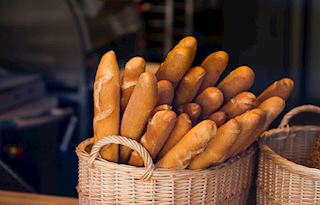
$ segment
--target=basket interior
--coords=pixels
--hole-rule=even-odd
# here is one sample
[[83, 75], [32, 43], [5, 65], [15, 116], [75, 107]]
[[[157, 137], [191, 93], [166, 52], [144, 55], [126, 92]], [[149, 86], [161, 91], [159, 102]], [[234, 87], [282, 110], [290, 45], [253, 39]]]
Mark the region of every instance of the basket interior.
[[291, 127], [289, 132], [285, 130], [280, 131], [275, 133], [270, 136], [263, 138], [260, 143], [268, 146], [274, 151], [278, 154], [287, 159], [294, 162], [302, 165], [306, 165], [308, 160], [310, 159], [310, 153], [314, 146], [317, 138], [320, 137], [320, 126], [294, 126], [296, 127]]

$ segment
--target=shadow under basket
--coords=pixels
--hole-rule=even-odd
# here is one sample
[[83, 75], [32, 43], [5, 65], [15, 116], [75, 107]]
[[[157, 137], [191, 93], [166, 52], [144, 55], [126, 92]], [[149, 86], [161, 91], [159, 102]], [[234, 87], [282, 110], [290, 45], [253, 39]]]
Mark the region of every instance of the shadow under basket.
[[[221, 165], [202, 170], [190, 170], [186, 169], [180, 170], [156, 168], [155, 167], [150, 156], [141, 144], [133, 140], [119, 136], [107, 136], [96, 143], [92, 148], [91, 155], [84, 150], [89, 145], [93, 143], [93, 139], [88, 139], [79, 144], [76, 150], [79, 160], [79, 179], [77, 188], [79, 196], [79, 205], [86, 205], [119, 204], [135, 204], [152, 205], [159, 204], [163, 205], [174, 204], [196, 205], [205, 204], [246, 204], [252, 179], [253, 170], [255, 166], [255, 155], [257, 147], [256, 144], [240, 155], [227, 161]], [[111, 143], [125, 145], [138, 152], [142, 157], [144, 161], [145, 167], [137, 167], [110, 162], [102, 159], [99, 154], [99, 150], [104, 146]]]
[[309, 125], [289, 127], [288, 123], [292, 117], [302, 112], [314, 112], [320, 114], [320, 107], [305, 105], [294, 109], [285, 115], [282, 121], [277, 129], [273, 129], [266, 132], [262, 135], [259, 144], [260, 148], [259, 167], [257, 183], [257, 203], [264, 205], [279, 204], [283, 205], [287, 204], [302, 205], [307, 205], [320, 204], [320, 170], [305, 166], [310, 159], [310, 154], [318, 137], [320, 137], [320, 126]]

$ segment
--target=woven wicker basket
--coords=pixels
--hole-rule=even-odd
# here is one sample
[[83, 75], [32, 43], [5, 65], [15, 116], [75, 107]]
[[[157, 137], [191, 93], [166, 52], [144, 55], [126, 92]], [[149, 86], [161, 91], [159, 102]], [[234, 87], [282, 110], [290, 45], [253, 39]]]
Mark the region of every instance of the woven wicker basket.
[[320, 107], [309, 105], [298, 107], [286, 114], [279, 126], [279, 128], [268, 131], [261, 136], [260, 145], [259, 167], [257, 183], [257, 200], [258, 204], [282, 204], [280, 205], [289, 204], [311, 204], [320, 204], [320, 170], [304, 166], [307, 162], [316, 140], [320, 135], [320, 126], [295, 126], [289, 127], [288, 123], [292, 117], [302, 112], [315, 112], [320, 114]]
[[[86, 205], [119, 204], [137, 204], [150, 205], [158, 204], [162, 205], [173, 204], [193, 204], [197, 205], [204, 204], [246, 204], [247, 199], [251, 183], [255, 160], [255, 155], [257, 146], [255, 145], [239, 156], [229, 160], [221, 165], [204, 170], [181, 170], [155, 169], [153, 162], [147, 151], [137, 142], [121, 136], [108, 136], [97, 142], [92, 148], [90, 156], [84, 149], [93, 142], [91, 138], [79, 144], [76, 150], [79, 160], [79, 179], [78, 183], [79, 205]], [[111, 143], [122, 144], [136, 150], [142, 157], [144, 161], [145, 167], [137, 167], [113, 163], [102, 159], [99, 155], [100, 148]]]

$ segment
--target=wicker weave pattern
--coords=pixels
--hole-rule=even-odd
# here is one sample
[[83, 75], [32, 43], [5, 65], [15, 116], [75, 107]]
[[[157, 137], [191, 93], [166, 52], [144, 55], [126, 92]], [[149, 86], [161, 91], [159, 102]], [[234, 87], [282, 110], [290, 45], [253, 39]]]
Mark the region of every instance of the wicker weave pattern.
[[[78, 146], [76, 151], [79, 158], [79, 181], [78, 185], [79, 201], [80, 205], [125, 204], [135, 204], [152, 205], [159, 204], [163, 205], [176, 204], [196, 205], [205, 204], [246, 204], [246, 202], [251, 184], [251, 179], [255, 161], [256, 146], [253, 146], [247, 151], [240, 156], [229, 160], [225, 163], [209, 169], [203, 170], [176, 170], [160, 169], [152, 170], [153, 163], [148, 160], [148, 156], [143, 155], [143, 148], [138, 142], [130, 147], [141, 153], [144, 159], [147, 168], [142, 168], [125, 165], [121, 165], [103, 160], [98, 155], [97, 149], [105, 144], [95, 145], [92, 150], [91, 156], [83, 150], [92, 142], [92, 138], [83, 142]], [[123, 141], [123, 137], [115, 137], [116, 143], [128, 145]], [[140, 176], [151, 176], [149, 177], [144, 177], [142, 181]]]
[[320, 126], [299, 126], [289, 127], [288, 123], [291, 117], [300, 112], [305, 111], [314, 111], [320, 113], [319, 108], [312, 106], [304, 106], [295, 109], [285, 116], [284, 119], [280, 125], [281, 128], [271, 130], [262, 134], [262, 140], [260, 140], [260, 150], [259, 167], [257, 183], [257, 200], [258, 204], [268, 205], [271, 204], [302, 204], [307, 205], [320, 204], [320, 170], [304, 166], [307, 162], [315, 142], [316, 138], [320, 136]]

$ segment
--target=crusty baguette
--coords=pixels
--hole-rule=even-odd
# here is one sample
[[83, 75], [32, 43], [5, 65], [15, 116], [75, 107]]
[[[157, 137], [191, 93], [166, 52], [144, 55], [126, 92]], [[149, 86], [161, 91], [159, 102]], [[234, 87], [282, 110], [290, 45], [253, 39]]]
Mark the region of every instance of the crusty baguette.
[[222, 92], [219, 89], [215, 87], [208, 87], [201, 93], [197, 97], [195, 100], [196, 103], [200, 105], [202, 109], [201, 116], [200, 118], [203, 119], [208, 117], [208, 115], [216, 111], [222, 104], [224, 99], [223, 96]]
[[175, 47], [180, 47], [178, 46], [189, 48], [192, 52], [193, 57], [196, 53], [197, 47], [197, 42], [196, 38], [195, 38], [192, 36], [187, 36], [185, 37], [179, 41], [178, 45]]
[[161, 168], [167, 168], [182, 169], [186, 168], [194, 157], [200, 153], [206, 148], [207, 144], [212, 138], [216, 133], [217, 128], [214, 122], [210, 120], [204, 120], [191, 129], [185, 136], [156, 163], [156, 167]]
[[209, 142], [205, 150], [197, 156], [192, 160], [189, 166], [190, 169], [204, 169], [212, 165], [214, 165], [223, 162], [226, 158], [229, 150], [236, 140], [239, 134], [241, 129], [239, 124], [236, 120], [232, 119], [231, 119], [219, 128], [218, 127], [217, 133]]
[[178, 114], [184, 113], [188, 114], [188, 115], [190, 118], [193, 124], [196, 124], [199, 117], [202, 111], [202, 109], [200, 105], [196, 103], [190, 103], [186, 104], [179, 106], [178, 110]]
[[259, 108], [265, 112], [266, 112], [266, 120], [262, 129], [262, 132], [268, 129], [268, 128], [271, 124], [280, 114], [283, 111], [285, 107], [285, 102], [281, 97], [275, 96], [270, 98], [269, 98], [260, 104], [258, 107]]
[[271, 97], [276, 96], [280, 97], [284, 100], [287, 100], [292, 91], [294, 86], [294, 82], [290, 79], [288, 78], [284, 78], [282, 79], [273, 83], [262, 92], [257, 98], [257, 106], [261, 104], [264, 101]]
[[[241, 148], [246, 144], [248, 144], [248, 142], [254, 142], [257, 136], [254, 136], [255, 130], [261, 128], [263, 125], [265, 121], [266, 116], [265, 112], [260, 109], [254, 109], [249, 111], [248, 111], [239, 116], [238, 115], [235, 119], [239, 122], [241, 128], [241, 132], [235, 143], [232, 146], [229, 152], [229, 156], [231, 157], [235, 156], [241, 152], [242, 150]], [[254, 139], [253, 141], [251, 140]]]
[[225, 112], [219, 111], [217, 112], [215, 112], [210, 115], [209, 115], [208, 119], [214, 121], [216, 124], [218, 128], [223, 125], [226, 122], [227, 118], [227, 114], [226, 116]]
[[268, 129], [268, 128], [273, 121], [275, 119], [276, 119], [283, 110], [285, 106], [285, 101], [281, 98], [276, 96], [268, 99], [263, 102], [263, 103], [257, 108], [262, 110], [265, 114], [265, 116], [259, 125], [256, 125], [257, 129], [255, 129], [253, 133], [252, 132], [248, 138], [247, 136], [247, 140], [241, 146], [238, 153], [240, 153], [246, 150], [263, 132]]
[[[115, 53], [113, 51], [109, 51], [102, 57], [96, 73], [94, 88], [94, 118], [93, 122], [94, 136], [94, 143], [103, 137], [110, 135], [119, 135], [120, 117], [120, 77], [118, 65]], [[111, 144], [106, 146], [101, 149], [100, 153], [103, 158], [109, 161], [117, 162], [119, 157], [119, 146], [115, 144]]]
[[231, 99], [219, 110], [225, 112], [227, 116], [227, 119], [230, 119], [242, 114], [249, 110], [254, 108], [256, 104], [256, 97], [253, 93], [249, 92], [242, 92]]
[[[158, 111], [152, 118], [149, 122], [145, 133], [141, 139], [140, 142], [146, 149], [149, 153], [151, 155], [152, 159], [156, 159], [155, 158], [163, 146], [172, 130], [174, 126], [176, 120], [176, 116], [175, 112], [171, 111]], [[133, 151], [129, 160], [128, 164], [136, 166], [143, 166], [143, 160], [138, 153], [139, 152]]]
[[158, 96], [157, 105], [161, 105], [166, 104], [171, 105], [174, 97], [174, 90], [173, 86], [171, 82], [167, 80], [161, 80], [157, 83], [158, 87]]
[[182, 39], [177, 46], [172, 49], [168, 54], [165, 60], [160, 66], [156, 74], [157, 79], [160, 80], [168, 80], [172, 83], [175, 88], [179, 82], [192, 64], [195, 54], [197, 43], [195, 38], [191, 37], [187, 37], [183, 39]]
[[146, 64], [144, 59], [141, 57], [133, 57], [126, 63], [125, 68], [123, 74], [123, 76], [121, 88], [121, 111], [123, 112], [125, 109], [127, 105], [134, 88], [138, 80], [140, 75], [144, 72], [145, 72], [145, 68]]
[[202, 81], [205, 76], [205, 70], [201, 67], [198, 66], [191, 68], [185, 75], [180, 82], [176, 91], [174, 101], [175, 106], [179, 106], [183, 104], [189, 103], [193, 100], [197, 93]]
[[225, 69], [228, 63], [229, 59], [229, 57], [227, 53], [223, 51], [216, 51], [218, 52], [214, 52], [205, 58], [205, 60], [201, 63], [201, 67], [202, 67], [206, 70], [206, 74], [204, 79], [200, 87], [199, 92], [200, 93], [205, 89], [210, 86], [214, 86]]
[[148, 121], [151, 120], [151, 119], [157, 112], [162, 111], [171, 111], [172, 109], [173, 108], [169, 105], [165, 104], [161, 105], [159, 105], [154, 108], [151, 112], [149, 116]]
[[183, 136], [192, 128], [192, 123], [190, 117], [185, 113], [183, 113], [178, 116], [175, 124], [173, 129], [163, 147], [157, 157], [159, 159], [161, 159], [174, 145], [178, 143]]
[[[146, 125], [149, 117], [156, 104], [158, 95], [157, 92], [157, 80], [153, 73], [148, 72], [144, 72], [144, 73], [140, 75], [139, 79], [135, 88], [131, 96], [127, 106], [124, 112], [121, 122], [120, 132], [121, 136], [123, 136], [139, 141]], [[129, 158], [131, 153], [131, 149], [122, 145], [120, 148], [120, 163], [126, 163]]]
[[222, 92], [224, 96], [224, 102], [228, 102], [231, 98], [244, 91], [246, 91], [250, 89], [254, 82], [255, 75], [253, 71], [250, 67], [246, 66], [240, 66], [227, 75], [219, 84], [218, 87]]

